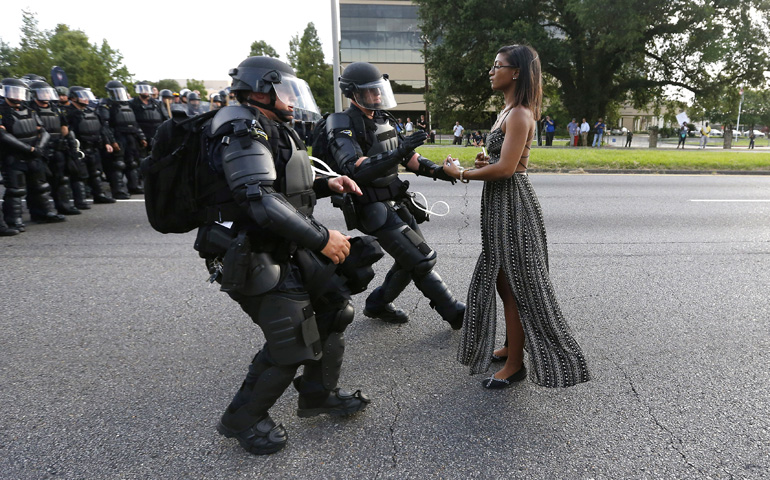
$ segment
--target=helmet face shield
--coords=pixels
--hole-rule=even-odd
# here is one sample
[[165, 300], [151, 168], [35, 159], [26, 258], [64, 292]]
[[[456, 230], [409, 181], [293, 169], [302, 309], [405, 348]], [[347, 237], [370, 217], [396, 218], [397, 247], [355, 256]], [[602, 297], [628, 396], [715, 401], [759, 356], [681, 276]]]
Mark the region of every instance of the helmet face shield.
[[362, 107], [372, 110], [386, 110], [395, 107], [397, 104], [389, 81], [384, 77], [376, 81], [361, 85], [357, 85], [353, 95], [353, 100]]
[[58, 102], [59, 98], [58, 94], [51, 86], [46, 88], [40, 88], [34, 89], [34, 96], [38, 101], [45, 102], [57, 100]]
[[28, 88], [14, 85], [4, 85], [4, 98], [17, 101], [28, 101], [30, 98], [30, 94]]
[[152, 93], [152, 86], [147, 84], [139, 84], [135, 85], [135, 92], [139, 95], [145, 94], [146, 95], [151, 95]]
[[295, 119], [306, 121], [314, 121], [321, 118], [320, 113], [308, 84], [303, 80], [296, 77], [284, 74], [282, 75], [280, 83], [274, 83], [272, 84], [278, 98], [284, 103], [293, 107], [293, 114]]
[[78, 90], [70, 93], [74, 93], [76, 97], [78, 102], [83, 104], [87, 104], [93, 101], [97, 101], [95, 97], [91, 91], [86, 89]]
[[123, 86], [119, 88], [109, 88], [110, 95], [113, 100], [118, 101], [128, 101], [129, 99], [127, 91]]

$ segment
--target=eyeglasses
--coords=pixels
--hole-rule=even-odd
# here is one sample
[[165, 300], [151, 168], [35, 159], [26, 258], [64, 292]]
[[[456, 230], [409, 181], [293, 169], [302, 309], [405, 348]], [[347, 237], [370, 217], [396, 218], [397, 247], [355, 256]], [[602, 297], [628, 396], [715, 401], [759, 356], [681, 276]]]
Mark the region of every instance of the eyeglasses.
[[489, 69], [491, 70], [495, 70], [495, 71], [501, 68], [516, 68], [515, 66], [511, 65], [494, 65]]

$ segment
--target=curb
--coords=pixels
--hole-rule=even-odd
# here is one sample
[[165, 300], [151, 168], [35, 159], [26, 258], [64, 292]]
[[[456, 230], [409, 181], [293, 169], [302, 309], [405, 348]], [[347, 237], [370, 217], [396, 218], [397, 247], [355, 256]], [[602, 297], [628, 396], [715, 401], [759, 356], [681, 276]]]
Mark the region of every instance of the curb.
[[549, 169], [529, 168], [528, 173], [549, 173], [572, 174], [639, 174], [662, 175], [770, 175], [770, 170], [660, 170], [638, 169]]

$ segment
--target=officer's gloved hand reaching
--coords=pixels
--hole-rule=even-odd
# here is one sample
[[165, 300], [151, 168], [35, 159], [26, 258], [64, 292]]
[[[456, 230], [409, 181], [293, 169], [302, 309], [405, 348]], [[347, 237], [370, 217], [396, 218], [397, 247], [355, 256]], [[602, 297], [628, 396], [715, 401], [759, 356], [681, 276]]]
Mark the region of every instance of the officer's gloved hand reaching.
[[427, 134], [423, 131], [419, 131], [409, 136], [405, 137], [404, 141], [401, 143], [397, 149], [399, 154], [406, 162], [410, 159], [405, 157], [409, 154], [415, 150], [418, 147], [424, 143], [427, 138]]

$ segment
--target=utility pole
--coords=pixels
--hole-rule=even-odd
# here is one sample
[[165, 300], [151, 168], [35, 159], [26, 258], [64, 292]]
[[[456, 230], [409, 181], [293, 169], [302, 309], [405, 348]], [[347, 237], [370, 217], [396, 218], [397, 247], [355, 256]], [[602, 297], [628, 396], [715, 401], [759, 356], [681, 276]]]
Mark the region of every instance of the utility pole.
[[342, 100], [341, 91], [338, 84], [338, 79], [340, 75], [340, 64], [339, 43], [340, 45], [339, 20], [340, 16], [339, 11], [339, 0], [331, 0], [332, 24], [333, 61], [332, 70], [334, 89], [334, 104], [335, 112], [337, 113], [342, 111]]
[[744, 91], [743, 87], [740, 87], [740, 96], [739, 109], [737, 123], [736, 129], [739, 133], [740, 131], [740, 121], [742, 106], [742, 102], [744, 98]]

